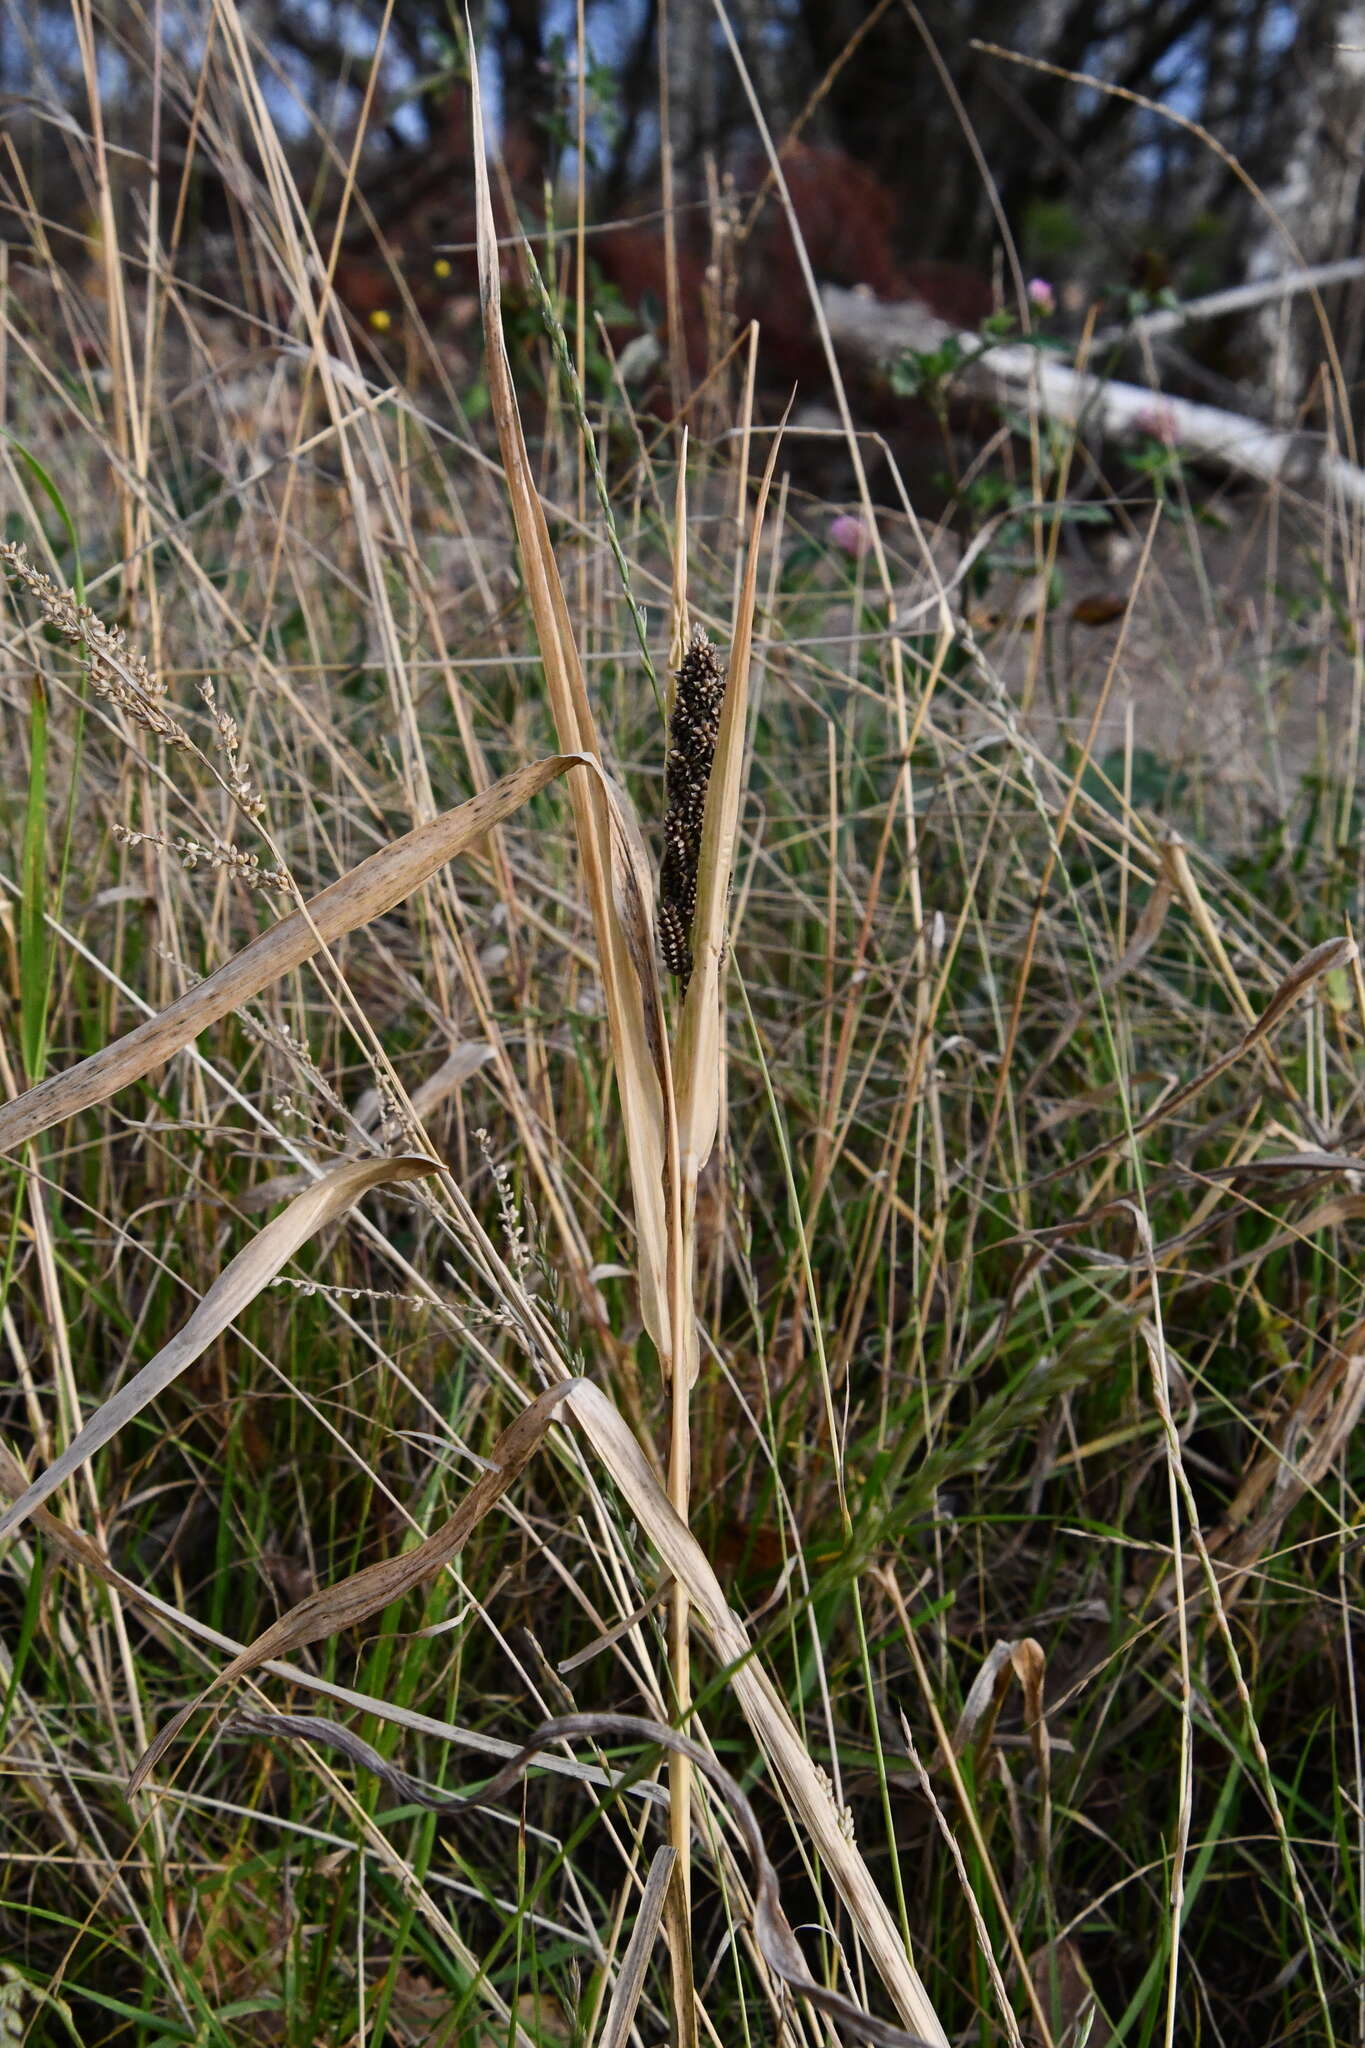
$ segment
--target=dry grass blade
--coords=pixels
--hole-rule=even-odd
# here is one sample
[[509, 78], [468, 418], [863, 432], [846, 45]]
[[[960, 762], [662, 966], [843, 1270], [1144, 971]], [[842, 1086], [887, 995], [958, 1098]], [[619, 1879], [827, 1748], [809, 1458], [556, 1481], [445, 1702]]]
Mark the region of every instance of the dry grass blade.
[[1352, 963], [1358, 954], [1354, 940], [1343, 935], [1324, 942], [1302, 957], [1278, 986], [1263, 1011], [1252, 1020], [1240, 1039], [1216, 1060], [1168, 1096], [1144, 1116], [1134, 1121], [1127, 1131], [1095, 1147], [1059, 1168], [1028, 1183], [1037, 1188], [1095, 1162], [1117, 1147], [1169, 1117], [1264, 1040], [1295, 1002], [1322, 977]]
[[1291, 1178], [1305, 1185], [1333, 1175], [1359, 1173], [1361, 1162], [1358, 1155], [1309, 1147], [1289, 1154], [1253, 1157], [1221, 1167], [1200, 1168], [1200, 1178], [1211, 1182], [1228, 1181], [1255, 1183], [1264, 1179], [1272, 1181]]
[[1035, 1708], [1041, 1708], [1043, 1653], [1035, 1638], [1026, 1638], [1021, 1641], [997, 1641], [990, 1650], [969, 1689], [952, 1736], [952, 1751], [959, 1759], [970, 1747], [979, 1766], [989, 1747], [1001, 1707], [1013, 1681], [1017, 1679], [1024, 1693], [1026, 1718], [1032, 1723]]
[[1324, 941], [1301, 958], [1278, 986], [1269, 1003], [1249, 1029], [1237, 1050], [1240, 1054], [1258, 1042], [1317, 980], [1348, 965], [1357, 958], [1355, 941], [1346, 935]]
[[[404, 1772], [398, 1771], [347, 1729], [317, 1718], [250, 1713], [238, 1717], [236, 1725], [248, 1731], [328, 1744], [377, 1775], [397, 1797], [446, 1815], [493, 1804], [516, 1786], [529, 1766], [548, 1745], [570, 1739], [624, 1740], [655, 1745], [687, 1758], [718, 1794], [742, 1839], [754, 1868], [754, 1936], [771, 1972], [809, 2005], [882, 2048], [928, 2048], [922, 2037], [878, 2020], [855, 2003], [812, 1978], [780, 1900], [778, 1880], [752, 1806], [740, 1785], [708, 1752], [672, 1728], [646, 1718], [612, 1712], [566, 1714], [540, 1726], [516, 1755], [476, 1795], [454, 1796], [429, 1794]], [[660, 1900], [666, 1895], [666, 1882], [660, 1885]]]
[[906, 1952], [896, 1925], [857, 1848], [849, 1838], [829, 1784], [812, 1761], [782, 1697], [755, 1660], [749, 1634], [729, 1606], [709, 1561], [670, 1503], [625, 1422], [604, 1393], [590, 1383], [579, 1380], [572, 1391], [569, 1408], [667, 1570], [683, 1588], [721, 1664], [731, 1668], [729, 1683], [751, 1728], [833, 1882], [900, 2015], [914, 2033], [940, 2048], [947, 2048], [946, 2037], [927, 1994]]
[[[618, 913], [613, 886], [621, 872], [606, 786], [598, 784], [571, 790], [578, 850], [598, 942], [599, 966], [623, 1114], [638, 1237], [641, 1310], [648, 1329], [665, 1360], [672, 1354], [667, 1295], [666, 1142], [665, 1097], [648, 1016], [659, 1003], [652, 944], [645, 959], [636, 958]], [[496, 225], [490, 195], [478, 69], [470, 60], [480, 289], [490, 399], [550, 704], [561, 746], [601, 761], [601, 748], [587, 695], [562, 584], [525, 443], [502, 329]]]
[[324, 1176], [276, 1217], [226, 1266], [184, 1326], [129, 1382], [103, 1403], [61, 1455], [38, 1477], [0, 1519], [0, 1538], [12, 1534], [30, 1513], [195, 1361], [318, 1230], [347, 1211], [365, 1192], [377, 1186], [420, 1178], [438, 1171], [437, 1162], [417, 1154], [349, 1161]]
[[1256, 1567], [1276, 1545], [1286, 1520], [1308, 1492], [1317, 1489], [1350, 1443], [1365, 1406], [1365, 1325], [1357, 1325], [1328, 1353], [1296, 1399], [1281, 1428], [1280, 1439], [1252, 1461], [1221, 1523], [1208, 1540], [1209, 1554], [1218, 1560], [1220, 1576], [1219, 1596], [1225, 1613], [1245, 1589]]
[[[460, 1551], [479, 1522], [513, 1483], [542, 1441], [555, 1411], [577, 1383], [567, 1380], [545, 1390], [512, 1420], [493, 1448], [489, 1469], [474, 1483], [457, 1511], [431, 1536], [401, 1556], [380, 1561], [299, 1602], [261, 1634], [224, 1668], [213, 1685], [226, 1686], [266, 1661], [352, 1628], [430, 1578]], [[129, 1794], [137, 1792], [172, 1741], [207, 1696], [207, 1692], [177, 1712], [140, 1759], [129, 1781]]]
[[571, 767], [585, 765], [577, 754], [551, 756], [514, 772], [457, 807], [423, 824], [367, 858], [296, 912], [256, 938], [219, 969], [157, 1015], [68, 1071], [52, 1077], [0, 1108], [0, 1151], [10, 1150], [52, 1126], [104, 1100], [157, 1067], [207, 1029], [336, 940], [395, 908], [436, 872]]
[[658, 1848], [653, 1858], [632, 1932], [620, 1965], [596, 2048], [627, 2048], [645, 1981], [650, 1955], [657, 1940], [676, 1861], [676, 1849], [666, 1843]]
[[624, 949], [638, 985], [645, 1046], [658, 1082], [660, 1102], [666, 1118], [672, 1090], [665, 1017], [656, 960], [653, 876], [651, 864], [640, 830], [623, 794], [599, 766], [597, 777], [605, 803], [610, 845], [610, 867], [613, 903]]
[[[671, 621], [669, 652], [669, 678], [674, 677], [685, 655], [689, 634], [687, 593], [688, 585], [687, 471], [688, 429], [683, 426], [675, 488], [672, 557]], [[672, 710], [672, 685], [671, 681], [667, 710]]]

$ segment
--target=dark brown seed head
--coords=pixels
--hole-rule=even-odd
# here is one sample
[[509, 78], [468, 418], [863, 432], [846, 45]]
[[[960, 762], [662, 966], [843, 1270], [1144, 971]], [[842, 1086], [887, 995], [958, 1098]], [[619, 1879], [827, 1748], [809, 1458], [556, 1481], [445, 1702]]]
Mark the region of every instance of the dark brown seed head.
[[727, 680], [718, 653], [702, 628], [696, 627], [677, 675], [665, 777], [667, 808], [664, 824], [665, 849], [660, 872], [659, 936], [664, 965], [686, 986], [692, 970], [691, 933], [696, 903], [697, 873], [705, 805]]
[[665, 902], [660, 905], [658, 920], [660, 950], [666, 969], [683, 980], [685, 986], [692, 964], [687, 925], [676, 903]]

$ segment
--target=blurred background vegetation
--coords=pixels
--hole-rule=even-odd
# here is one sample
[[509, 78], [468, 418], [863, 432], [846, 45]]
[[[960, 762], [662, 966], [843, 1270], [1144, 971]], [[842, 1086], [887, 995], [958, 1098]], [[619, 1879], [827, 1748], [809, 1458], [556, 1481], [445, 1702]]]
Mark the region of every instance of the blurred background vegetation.
[[[1171, 285], [1186, 298], [1271, 268], [1356, 253], [1360, 221], [1362, 10], [1344, 0], [929, 0], [736, 0], [727, 13], [774, 137], [800, 132], [869, 168], [891, 200], [895, 251], [902, 261], [945, 259], [990, 276], [1007, 227], [1027, 264], [1072, 285], [1072, 307], [1119, 279], [1146, 293]], [[461, 16], [443, 0], [260, 0], [249, 15], [277, 121], [306, 154], [324, 134], [344, 156], [365, 114], [363, 156], [372, 174], [398, 173], [397, 187], [449, 153], [468, 163], [464, 136], [450, 149], [451, 84], [467, 73]], [[707, 197], [707, 168], [742, 173], [757, 161], [754, 120], [714, 8], [697, 0], [588, 0], [585, 10], [589, 172], [596, 214], [628, 207], [658, 182], [661, 62], [667, 66], [675, 204], [700, 210]], [[207, 15], [195, 5], [118, 6], [83, 10], [100, 29], [100, 88], [111, 141], [125, 150], [130, 188], [143, 189], [137, 160], [153, 155], [165, 181], [179, 177], [204, 64]], [[521, 192], [575, 174], [575, 9], [571, 0], [487, 0], [473, 11], [496, 129], [515, 143]], [[65, 0], [10, 0], [0, 57], [7, 126], [43, 211], [69, 215], [79, 141], [52, 125], [55, 107], [86, 120], [89, 58]], [[1218, 373], [1255, 382], [1266, 370], [1243, 321], [1236, 336], [1202, 347], [1206, 381]], [[205, 176], [190, 199], [210, 227], [230, 226], [230, 199]], [[1341, 289], [1329, 310], [1358, 354], [1360, 283]], [[340, 172], [323, 157], [310, 194], [324, 211]], [[14, 201], [12, 162], [0, 178], [0, 197]], [[1270, 200], [1281, 226], [1270, 225], [1258, 193]]]

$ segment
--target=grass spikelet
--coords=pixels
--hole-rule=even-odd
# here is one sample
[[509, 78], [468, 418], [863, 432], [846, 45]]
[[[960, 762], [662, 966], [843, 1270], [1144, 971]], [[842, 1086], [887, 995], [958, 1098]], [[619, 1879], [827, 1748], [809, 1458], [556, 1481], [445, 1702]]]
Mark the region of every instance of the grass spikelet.
[[122, 629], [108, 627], [96, 613], [31, 563], [22, 544], [0, 540], [0, 561], [37, 602], [45, 623], [64, 640], [82, 651], [93, 692], [122, 710], [140, 726], [175, 749], [188, 750], [193, 746], [187, 731], [163, 708], [164, 686], [141, 655], [130, 649]]

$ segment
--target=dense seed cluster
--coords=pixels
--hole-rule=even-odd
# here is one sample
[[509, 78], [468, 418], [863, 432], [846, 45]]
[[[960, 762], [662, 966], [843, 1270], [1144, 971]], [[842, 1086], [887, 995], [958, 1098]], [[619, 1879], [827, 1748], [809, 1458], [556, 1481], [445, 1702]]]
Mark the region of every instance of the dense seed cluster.
[[702, 628], [696, 626], [677, 677], [675, 700], [671, 717], [665, 780], [667, 803], [660, 880], [659, 937], [664, 965], [679, 978], [684, 992], [692, 971], [691, 935], [696, 906], [698, 865], [705, 805], [726, 685], [725, 673], [718, 653]]

